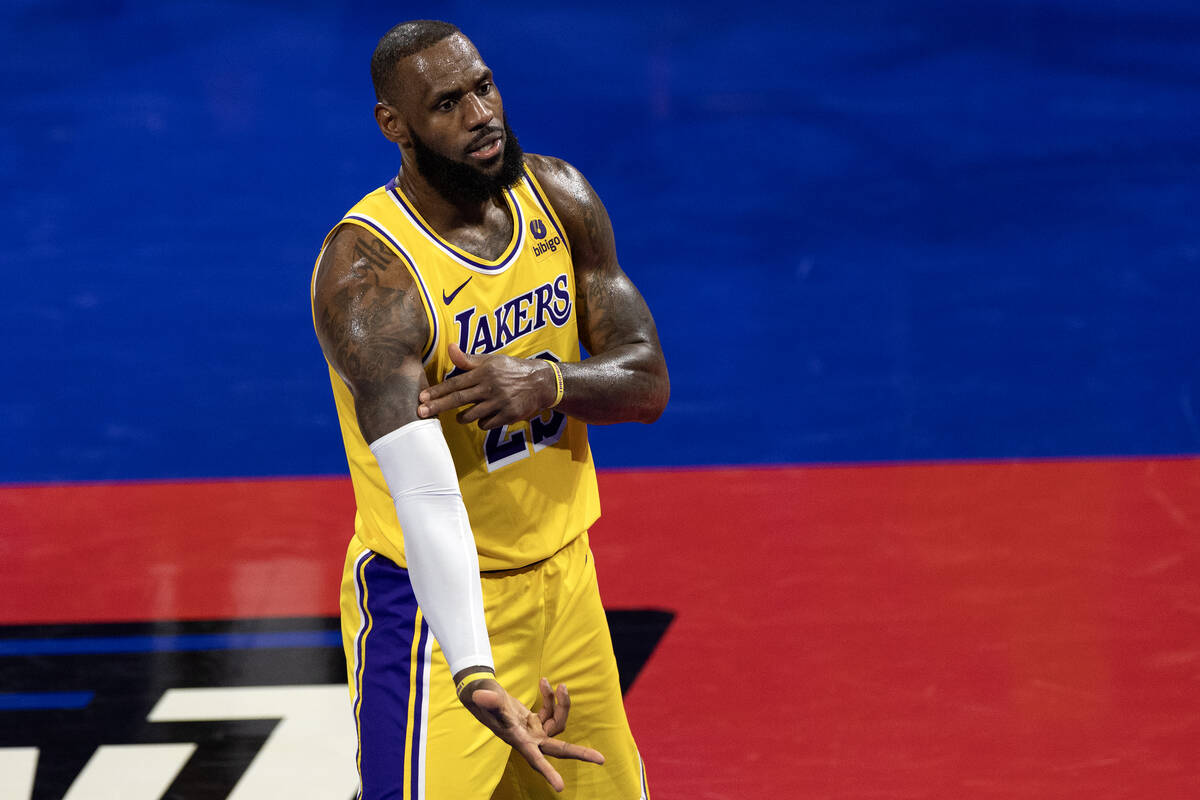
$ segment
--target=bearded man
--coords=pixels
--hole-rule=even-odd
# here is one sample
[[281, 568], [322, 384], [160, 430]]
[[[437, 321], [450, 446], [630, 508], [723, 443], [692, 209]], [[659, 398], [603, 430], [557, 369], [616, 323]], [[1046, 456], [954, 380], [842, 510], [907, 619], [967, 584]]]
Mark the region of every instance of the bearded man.
[[378, 128], [401, 152], [398, 176], [357, 203], [327, 236], [312, 277], [314, 324], [328, 365], [357, 504], [354, 532], [347, 554], [341, 595], [342, 629], [359, 744], [361, 798], [529, 798], [564, 790], [572, 797], [646, 798], [644, 769], [624, 713], [617, 670], [587, 537], [600, 508], [586, 424], [656, 420], [668, 402], [669, 379], [653, 319], [640, 293], [618, 264], [609, 215], [580, 172], [560, 159], [523, 154], [507, 122], [494, 77], [469, 39], [448, 22], [414, 21], [396, 26], [381, 39], [372, 60]]

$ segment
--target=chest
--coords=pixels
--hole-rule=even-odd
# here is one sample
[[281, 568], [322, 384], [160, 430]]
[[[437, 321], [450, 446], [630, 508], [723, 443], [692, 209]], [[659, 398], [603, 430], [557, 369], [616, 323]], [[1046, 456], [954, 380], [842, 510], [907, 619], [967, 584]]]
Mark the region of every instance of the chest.
[[415, 253], [418, 268], [428, 285], [431, 302], [438, 318], [439, 342], [436, 350], [444, 350], [452, 342], [468, 354], [479, 355], [500, 352], [523, 358], [550, 347], [561, 349], [560, 332], [567, 332], [577, 344], [575, 317], [576, 291], [571, 255], [559, 230], [541, 209], [520, 203], [514, 217], [519, 226], [496, 259], [488, 260], [432, 240]]
[[484, 261], [493, 261], [499, 259], [512, 243], [514, 236], [514, 221], [506, 209], [496, 206], [492, 206], [480, 224], [460, 227], [445, 231], [439, 235], [447, 242], [467, 254], [473, 255]]

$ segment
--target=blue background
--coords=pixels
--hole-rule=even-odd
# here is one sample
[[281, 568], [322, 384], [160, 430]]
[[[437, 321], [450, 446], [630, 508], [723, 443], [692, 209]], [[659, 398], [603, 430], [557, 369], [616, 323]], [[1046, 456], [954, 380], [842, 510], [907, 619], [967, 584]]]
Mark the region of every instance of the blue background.
[[1200, 188], [1200, 7], [1187, 2], [923, 2], [611, 4], [604, 9], [548, 3], [356, 5], [297, 3], [6, 2], [0, 15], [2, 73], [0, 292], [0, 482], [344, 473], [345, 466], [323, 362], [311, 330], [307, 293], [311, 264], [325, 232], [356, 199], [395, 174], [399, 155], [374, 128], [368, 61], [377, 38], [402, 17], [436, 16], [458, 22], [495, 71], [511, 121], [526, 150], [563, 156], [584, 171], [610, 208], [622, 262], [653, 307], [673, 376], [673, 401], [659, 424], [593, 430], [598, 462], [605, 466], [872, 461], [1200, 453], [1197, 314]]

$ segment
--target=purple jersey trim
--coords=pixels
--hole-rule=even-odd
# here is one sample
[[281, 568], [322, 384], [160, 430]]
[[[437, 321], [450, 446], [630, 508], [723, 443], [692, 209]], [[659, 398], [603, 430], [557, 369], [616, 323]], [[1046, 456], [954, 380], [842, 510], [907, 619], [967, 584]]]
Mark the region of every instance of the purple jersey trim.
[[507, 256], [500, 263], [492, 264], [455, 249], [443, 240], [439, 235], [426, 225], [397, 187], [393, 186], [389, 190], [396, 203], [404, 212], [415, 226], [420, 230], [437, 246], [459, 263], [474, 269], [487, 272], [500, 272], [511, 266], [521, 252], [525, 234], [524, 227], [525, 223], [520, 204], [509, 188], [504, 191], [514, 211], [515, 239]]
[[422, 355], [422, 364], [427, 363], [435, 348], [439, 335], [439, 316], [423, 278], [414, 261], [392, 234], [372, 219], [364, 215], [354, 214], [348, 214], [344, 219], [352, 219], [369, 227], [386, 240], [403, 258], [416, 278], [430, 312], [431, 321], [433, 328], [429, 342]]
[[525, 167], [525, 180], [529, 186], [534, 197], [538, 204], [542, 209], [546, 217], [557, 233], [566, 245], [569, 253], [570, 249], [570, 243], [568, 238], [563, 232], [556, 221], [556, 216], [551, 210], [547, 199], [543, 195], [539, 185], [534, 178], [531, 171], [527, 165]]

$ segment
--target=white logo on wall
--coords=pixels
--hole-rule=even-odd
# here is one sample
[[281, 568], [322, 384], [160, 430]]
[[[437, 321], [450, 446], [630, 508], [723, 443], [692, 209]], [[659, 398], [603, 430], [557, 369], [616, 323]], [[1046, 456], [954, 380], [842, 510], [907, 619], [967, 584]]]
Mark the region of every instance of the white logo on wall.
[[[176, 722], [275, 719], [279, 721], [230, 794], [228, 800], [260, 800], [273, 797], [306, 800], [354, 797], [359, 783], [355, 767], [356, 737], [346, 700], [346, 687], [340, 685], [321, 685], [253, 687], [181, 688], [166, 691], [147, 717], [150, 722]], [[193, 742], [105, 745], [99, 746], [74, 782], [63, 800], [160, 800], [197, 747]], [[32, 796], [39, 750], [23, 748], [0, 748], [0, 799], [27, 800]]]

